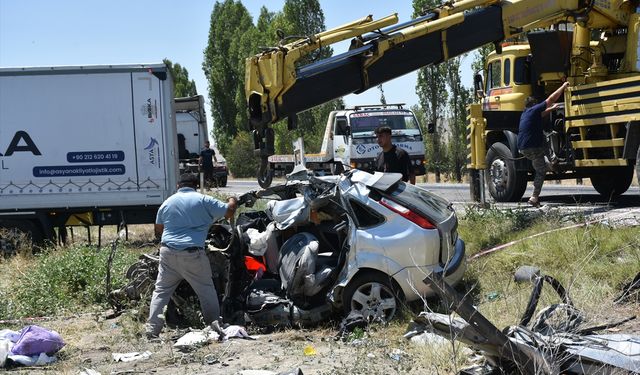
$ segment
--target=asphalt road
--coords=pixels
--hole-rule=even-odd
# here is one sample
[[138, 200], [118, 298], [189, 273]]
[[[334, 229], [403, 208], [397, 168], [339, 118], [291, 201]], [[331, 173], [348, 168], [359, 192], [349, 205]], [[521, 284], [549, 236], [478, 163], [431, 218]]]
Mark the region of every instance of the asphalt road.
[[[640, 190], [639, 186], [633, 186], [624, 194], [612, 202], [601, 196], [589, 185], [560, 185], [546, 180], [542, 190], [541, 199], [542, 204], [569, 206], [583, 206], [587, 205], [594, 206], [640, 207]], [[418, 186], [432, 191], [457, 205], [465, 205], [472, 204], [470, 197], [468, 184], [440, 183], [417, 184]], [[255, 180], [229, 180], [227, 187], [216, 189], [222, 193], [229, 195], [239, 195], [252, 190], [261, 189]], [[530, 182], [528, 188], [521, 202], [517, 203], [500, 203], [499, 206], [510, 207], [515, 207], [525, 204], [533, 189]], [[487, 192], [488, 202], [493, 202]]]

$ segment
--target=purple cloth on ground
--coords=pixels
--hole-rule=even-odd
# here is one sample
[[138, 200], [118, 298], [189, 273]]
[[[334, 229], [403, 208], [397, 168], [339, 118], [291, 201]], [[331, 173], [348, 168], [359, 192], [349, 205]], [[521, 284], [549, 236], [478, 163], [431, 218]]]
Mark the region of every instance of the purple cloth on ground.
[[62, 338], [57, 332], [48, 330], [44, 328], [35, 325], [31, 325], [22, 329], [20, 337], [11, 350], [11, 353], [17, 355], [33, 356], [42, 353], [50, 355], [60, 350], [65, 344]]

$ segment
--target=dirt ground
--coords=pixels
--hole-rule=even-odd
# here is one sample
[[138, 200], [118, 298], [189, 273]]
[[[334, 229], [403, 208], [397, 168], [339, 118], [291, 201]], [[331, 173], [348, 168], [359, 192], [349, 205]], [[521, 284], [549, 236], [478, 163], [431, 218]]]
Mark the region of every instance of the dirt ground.
[[[265, 334], [255, 333], [255, 340], [231, 339], [224, 342], [214, 342], [190, 352], [181, 352], [172, 347], [175, 340], [188, 331], [166, 329], [161, 335], [162, 342], [149, 342], [139, 335], [139, 328], [125, 315], [112, 319], [105, 320], [96, 316], [84, 315], [77, 317], [33, 323], [59, 332], [67, 344], [58, 355], [59, 362], [49, 367], [17, 367], [7, 371], [14, 373], [43, 374], [77, 374], [86, 369], [91, 369], [103, 374], [131, 374], [136, 373], [173, 374], [241, 374], [247, 370], [265, 370], [277, 372], [300, 368], [304, 374], [341, 374], [448, 373], [444, 367], [442, 372], [417, 365], [412, 357], [417, 347], [402, 337], [404, 325], [373, 328], [348, 342], [333, 340], [338, 330], [333, 328], [318, 328], [311, 330], [293, 329]], [[112, 353], [146, 352], [151, 352], [150, 358], [127, 363], [113, 361]]]
[[[278, 372], [299, 368], [306, 374], [451, 374], [470, 365], [471, 351], [463, 346], [445, 341], [434, 345], [419, 345], [402, 338], [406, 328], [406, 323], [397, 322], [387, 326], [373, 326], [365, 331], [358, 332], [346, 341], [334, 340], [337, 331], [337, 327], [323, 327], [310, 330], [292, 329], [265, 334], [250, 331], [256, 340], [231, 339], [224, 342], [213, 342], [192, 351], [184, 352], [174, 349], [172, 344], [187, 331], [167, 329], [162, 333], [160, 342], [148, 342], [141, 334], [142, 325], [134, 319], [134, 315], [130, 312], [111, 319], [105, 319], [103, 313], [89, 314], [62, 319], [55, 319], [30, 323], [58, 331], [68, 344], [58, 355], [59, 361], [50, 367], [15, 367], [7, 372], [19, 374], [78, 374], [89, 368], [101, 374], [241, 374], [250, 375], [252, 370], [264, 370]], [[595, 311], [590, 314], [594, 323], [610, 322], [638, 314], [637, 305], [620, 306], [616, 311]], [[150, 358], [129, 362], [115, 362], [112, 357], [113, 353], [145, 352], [150, 351]], [[640, 335], [640, 321], [634, 320], [607, 332]]]

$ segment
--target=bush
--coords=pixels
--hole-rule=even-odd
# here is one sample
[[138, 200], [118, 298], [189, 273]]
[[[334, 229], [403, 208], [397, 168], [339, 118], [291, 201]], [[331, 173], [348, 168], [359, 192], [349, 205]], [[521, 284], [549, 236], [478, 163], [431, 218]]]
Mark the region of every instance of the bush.
[[[105, 284], [107, 261], [111, 249], [105, 248], [101, 250], [86, 246], [78, 246], [44, 253], [27, 260], [29, 272], [9, 272], [20, 276], [1, 282], [0, 297], [5, 304], [4, 308], [0, 308], [0, 319], [15, 318], [30, 316], [39, 316], [55, 314], [68, 310], [78, 311], [85, 310], [90, 305], [107, 303]], [[138, 254], [132, 251], [119, 248], [113, 261], [111, 270], [112, 290], [125, 284], [124, 274], [129, 265], [136, 261]], [[24, 259], [19, 267], [24, 269]], [[15, 260], [15, 269], [19, 261]], [[6, 267], [13, 267], [10, 262]]]
[[259, 159], [253, 154], [254, 148], [253, 138], [251, 134], [247, 132], [239, 132], [233, 140], [231, 146], [225, 156], [229, 170], [234, 177], [255, 177], [257, 169], [259, 165]]

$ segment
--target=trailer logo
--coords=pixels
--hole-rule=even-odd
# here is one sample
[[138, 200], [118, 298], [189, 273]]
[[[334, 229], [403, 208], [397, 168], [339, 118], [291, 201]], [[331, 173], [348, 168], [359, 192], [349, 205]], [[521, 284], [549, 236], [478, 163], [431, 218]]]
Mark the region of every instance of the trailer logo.
[[34, 155], [41, 155], [41, 153], [28, 133], [21, 130], [16, 132], [4, 153], [0, 153], [0, 156], [11, 156], [15, 152], [30, 152]]
[[159, 157], [160, 149], [158, 141], [155, 138], [151, 137], [150, 140], [149, 145], [144, 148], [148, 153], [148, 160], [150, 164], [157, 167], [158, 168], [160, 168], [160, 164]]
[[146, 117], [148, 122], [150, 123], [154, 123], [156, 118], [157, 118], [157, 103], [154, 99], [153, 103], [151, 99], [152, 98], [148, 98], [145, 104], [142, 105], [141, 110], [141, 114]]

